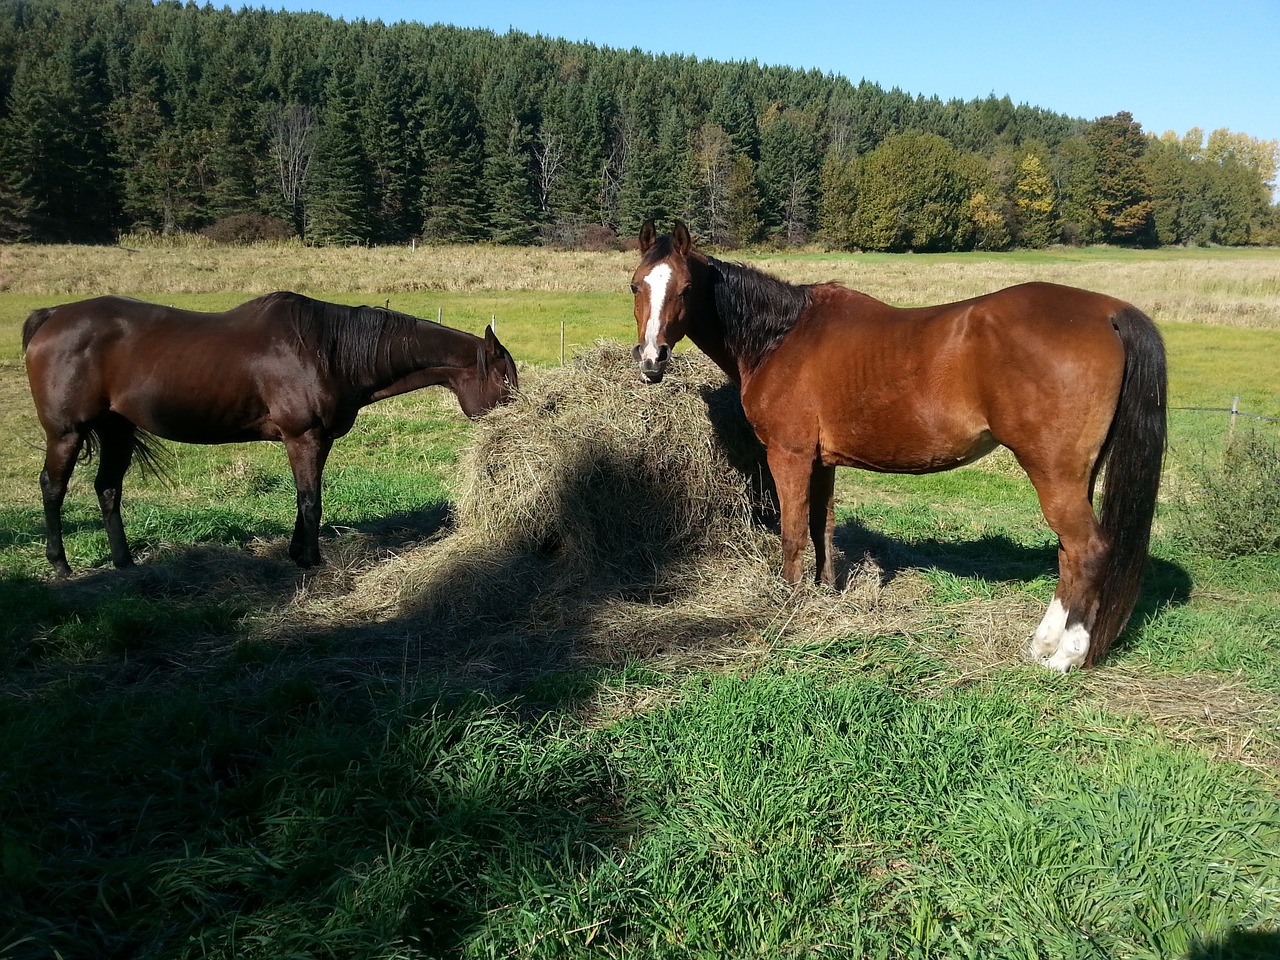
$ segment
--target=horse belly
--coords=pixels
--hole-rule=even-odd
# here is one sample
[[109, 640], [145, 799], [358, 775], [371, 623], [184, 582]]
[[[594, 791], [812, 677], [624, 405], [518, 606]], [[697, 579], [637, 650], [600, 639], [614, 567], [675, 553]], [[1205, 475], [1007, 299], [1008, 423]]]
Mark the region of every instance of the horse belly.
[[135, 384], [112, 395], [110, 409], [146, 432], [165, 439], [185, 443], [212, 444], [272, 438], [263, 428], [269, 412], [265, 403], [251, 383], [238, 384], [231, 378], [222, 380], [215, 389], [212, 384], [193, 380], [180, 384], [157, 379]]
[[828, 438], [825, 433], [820, 443], [820, 459], [825, 465], [846, 466], [887, 473], [928, 473], [945, 471], [974, 462], [989, 453], [999, 444], [989, 431], [983, 430], [977, 433], [949, 438], [929, 437], [914, 437], [908, 434], [865, 436], [837, 436]]

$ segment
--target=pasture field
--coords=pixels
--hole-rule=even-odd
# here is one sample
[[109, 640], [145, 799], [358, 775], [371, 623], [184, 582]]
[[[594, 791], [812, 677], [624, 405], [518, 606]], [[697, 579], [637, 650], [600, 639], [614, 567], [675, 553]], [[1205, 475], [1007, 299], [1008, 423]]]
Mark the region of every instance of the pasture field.
[[[493, 643], [418, 631], [412, 618], [350, 619], [369, 582], [449, 534], [473, 426], [441, 390], [415, 393], [370, 407], [335, 448], [325, 475], [324, 568], [304, 574], [286, 560], [294, 494], [282, 449], [268, 444], [177, 448], [168, 480], [130, 473], [123, 500], [138, 568], [111, 570], [88, 469], [76, 472], [65, 510], [71, 580], [49, 579], [36, 479], [43, 453], [20, 356], [20, 324], [31, 308], [109, 291], [212, 310], [282, 287], [347, 303], [372, 302], [476, 332], [493, 317], [530, 393], [565, 352], [635, 335], [627, 286], [635, 255], [467, 248], [316, 250], [286, 245], [239, 249], [135, 240], [113, 248], [0, 248], [0, 957], [761, 957], [1258, 958], [1280, 956], [1280, 558], [1275, 547], [1222, 556], [1191, 525], [1201, 469], [1250, 436], [1280, 445], [1280, 422], [1231, 420], [1219, 407], [1280, 419], [1280, 251], [1055, 250], [1004, 255], [836, 256], [816, 252], [742, 257], [792, 281], [838, 279], [896, 304], [939, 303], [1030, 278], [1073, 283], [1133, 300], [1160, 324], [1170, 356], [1170, 448], [1144, 592], [1129, 628], [1098, 670], [1053, 677], [1018, 656], [1054, 589], [1055, 551], [1029, 484], [1007, 454], [929, 478], [839, 473], [837, 541], [850, 561], [885, 572], [881, 588], [822, 599], [858, 607], [837, 631], [795, 613], [818, 588], [778, 592], [777, 614], [716, 635], [671, 616], [670, 642], [647, 651], [573, 631], [523, 637], [495, 622]], [[658, 599], [627, 596], [655, 624], [665, 623]]]

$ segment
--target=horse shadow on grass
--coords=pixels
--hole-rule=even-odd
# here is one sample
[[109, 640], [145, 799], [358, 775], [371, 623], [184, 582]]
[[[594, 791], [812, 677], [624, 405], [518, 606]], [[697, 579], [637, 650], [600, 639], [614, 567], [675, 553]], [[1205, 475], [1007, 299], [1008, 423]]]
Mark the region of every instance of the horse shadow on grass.
[[1280, 932], [1234, 928], [1223, 937], [1199, 940], [1194, 943], [1186, 955], [1186, 960], [1273, 960], [1280, 955]]

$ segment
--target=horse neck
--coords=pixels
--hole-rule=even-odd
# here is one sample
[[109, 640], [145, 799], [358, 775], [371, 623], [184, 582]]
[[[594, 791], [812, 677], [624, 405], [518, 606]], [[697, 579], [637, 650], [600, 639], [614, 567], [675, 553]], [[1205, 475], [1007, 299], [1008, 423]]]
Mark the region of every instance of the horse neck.
[[370, 373], [370, 382], [361, 385], [375, 400], [427, 386], [444, 385], [454, 390], [461, 374], [475, 366], [479, 339], [473, 335], [426, 321], [419, 321], [406, 329], [382, 331], [377, 350], [377, 361]]
[[[727, 263], [706, 256], [703, 277], [695, 282], [699, 291], [699, 307], [690, 322], [689, 337], [740, 386], [765, 360], [801, 319], [812, 305], [812, 286], [792, 284], [743, 265]], [[693, 272], [694, 261], [691, 256], [690, 267]]]
[[691, 317], [688, 333], [689, 339], [726, 374], [729, 379], [740, 387], [748, 371], [745, 359], [738, 356], [729, 340], [716, 302], [715, 286], [721, 279], [718, 261], [700, 254], [696, 253], [689, 257], [688, 263], [697, 293], [697, 306]]

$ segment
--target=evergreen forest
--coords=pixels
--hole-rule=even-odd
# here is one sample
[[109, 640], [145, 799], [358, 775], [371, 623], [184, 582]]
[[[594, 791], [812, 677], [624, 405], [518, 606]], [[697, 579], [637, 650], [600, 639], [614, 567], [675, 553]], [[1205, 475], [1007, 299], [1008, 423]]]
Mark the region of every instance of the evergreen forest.
[[823, 244], [836, 249], [924, 252], [1094, 243], [1235, 245], [1280, 243], [1280, 208], [1272, 203], [1279, 145], [1226, 129], [1152, 135], [1128, 112], [1086, 120], [997, 97], [946, 101], [810, 70], [612, 49], [538, 36], [413, 23], [351, 22], [322, 15], [139, 0], [4, 0], [0, 5], [0, 242], [104, 242], [125, 234], [202, 232], [232, 241], [295, 236], [314, 244], [477, 242], [594, 247], [633, 235], [643, 219], [681, 217], [711, 246]]

